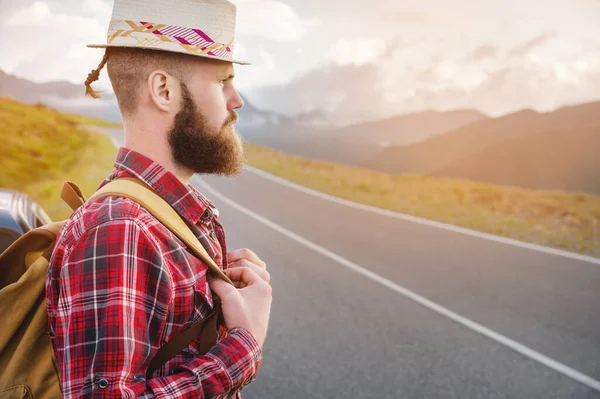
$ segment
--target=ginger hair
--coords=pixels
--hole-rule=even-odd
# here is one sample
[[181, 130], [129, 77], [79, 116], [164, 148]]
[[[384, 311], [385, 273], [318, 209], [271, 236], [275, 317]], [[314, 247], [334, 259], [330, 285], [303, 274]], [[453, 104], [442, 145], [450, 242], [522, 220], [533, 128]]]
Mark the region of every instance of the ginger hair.
[[87, 96], [94, 98], [100, 98], [99, 92], [91, 88], [91, 83], [97, 81], [100, 73], [104, 66], [107, 65], [107, 70], [121, 113], [126, 117], [134, 114], [138, 104], [140, 89], [146, 82], [151, 72], [157, 69], [161, 69], [182, 81], [186, 81], [190, 73], [193, 62], [199, 62], [201, 58], [179, 53], [147, 49], [114, 47], [106, 49], [104, 56], [97, 69], [92, 70], [85, 82]]
[[92, 88], [91, 84], [99, 79], [99, 76], [101, 71], [107, 62], [108, 51], [106, 51], [100, 63], [97, 68], [98, 69], [93, 70], [89, 73], [87, 78], [85, 82], [86, 91], [85, 92], [86, 95], [96, 99], [100, 98], [100, 93]]

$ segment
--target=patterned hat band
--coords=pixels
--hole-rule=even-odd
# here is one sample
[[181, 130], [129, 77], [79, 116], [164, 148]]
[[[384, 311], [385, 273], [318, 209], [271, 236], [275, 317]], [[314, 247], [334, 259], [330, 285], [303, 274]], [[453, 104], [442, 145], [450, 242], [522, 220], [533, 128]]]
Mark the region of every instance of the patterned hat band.
[[108, 31], [107, 42], [109, 46], [138, 47], [150, 48], [175, 51], [179, 52], [183, 51], [197, 55], [206, 55], [220, 58], [225, 60], [232, 61], [233, 53], [233, 46], [234, 38], [232, 37], [229, 43], [220, 43], [215, 41], [206, 33], [199, 29], [191, 28], [187, 28], [164, 24], [140, 21], [118, 20], [113, 20]]

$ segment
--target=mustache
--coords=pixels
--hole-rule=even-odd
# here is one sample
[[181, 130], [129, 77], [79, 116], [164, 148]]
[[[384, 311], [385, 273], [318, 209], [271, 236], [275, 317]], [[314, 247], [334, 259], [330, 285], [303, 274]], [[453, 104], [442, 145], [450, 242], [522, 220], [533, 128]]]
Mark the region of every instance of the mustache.
[[239, 116], [237, 112], [236, 111], [232, 111], [232, 113], [228, 116], [223, 125], [223, 127], [236, 123], [239, 119]]

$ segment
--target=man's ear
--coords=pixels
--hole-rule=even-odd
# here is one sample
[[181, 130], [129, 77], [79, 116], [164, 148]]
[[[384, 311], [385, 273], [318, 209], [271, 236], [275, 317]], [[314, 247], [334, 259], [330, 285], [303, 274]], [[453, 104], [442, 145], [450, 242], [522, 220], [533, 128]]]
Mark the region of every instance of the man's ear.
[[151, 73], [148, 78], [148, 87], [150, 96], [155, 106], [162, 111], [167, 112], [172, 112], [177, 110], [177, 105], [176, 96], [177, 92], [176, 87], [176, 79], [163, 70], [156, 70]]

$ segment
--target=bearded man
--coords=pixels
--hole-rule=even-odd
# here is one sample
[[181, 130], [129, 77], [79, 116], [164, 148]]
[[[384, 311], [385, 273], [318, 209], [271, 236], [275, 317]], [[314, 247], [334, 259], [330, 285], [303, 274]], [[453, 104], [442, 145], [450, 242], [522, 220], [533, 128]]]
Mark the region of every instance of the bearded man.
[[[144, 208], [130, 199], [111, 196], [92, 199], [72, 214], [59, 234], [50, 263], [46, 286], [49, 333], [57, 361], [63, 395], [67, 398], [182, 398], [241, 397], [239, 390], [255, 379], [262, 363], [262, 347], [266, 338], [272, 298], [269, 274], [264, 263], [253, 252], [246, 249], [228, 252], [224, 230], [216, 207], [189, 183], [194, 174], [234, 175], [241, 170], [243, 154], [241, 142], [234, 128], [243, 101], [233, 85], [233, 63], [244, 64], [233, 59], [236, 6], [225, 0], [115, 0], [107, 43], [88, 46], [106, 48], [102, 63], [87, 77], [87, 95], [99, 97], [91, 86], [105, 65], [122, 114], [126, 140], [116, 158], [114, 171], [99, 185], [99, 189], [113, 180], [127, 177], [141, 180], [174, 208], [189, 226], [209, 255], [235, 285], [209, 278], [208, 266]], [[213, 291], [220, 299], [223, 318], [217, 343], [204, 354], [197, 339], [148, 377], [147, 372], [149, 364], [159, 348], [208, 314], [214, 306]]]

